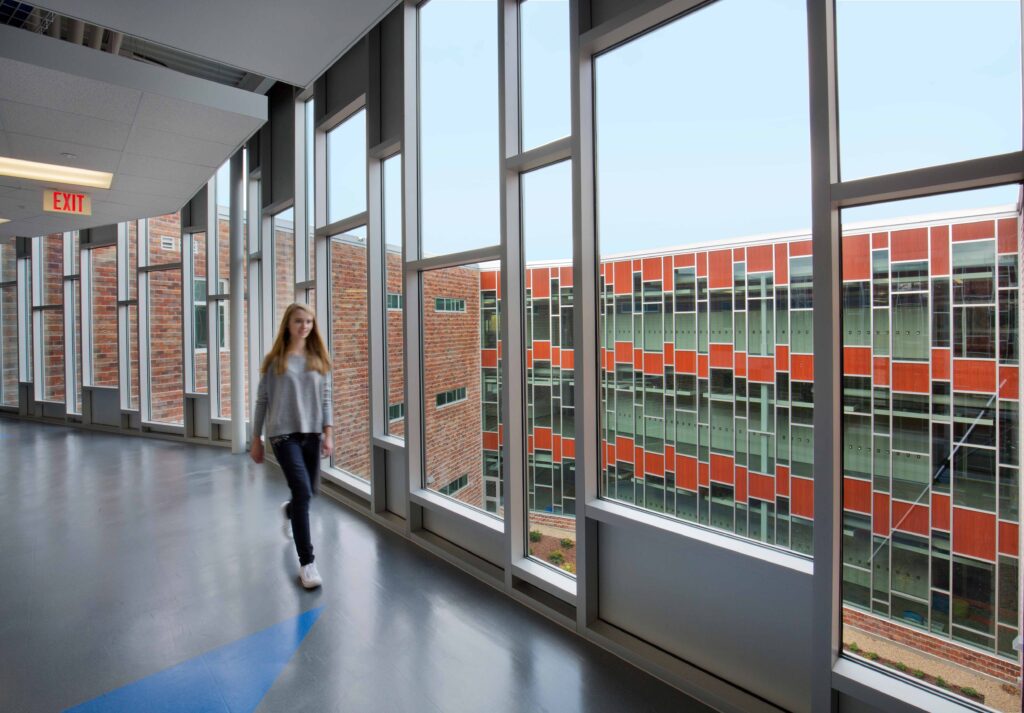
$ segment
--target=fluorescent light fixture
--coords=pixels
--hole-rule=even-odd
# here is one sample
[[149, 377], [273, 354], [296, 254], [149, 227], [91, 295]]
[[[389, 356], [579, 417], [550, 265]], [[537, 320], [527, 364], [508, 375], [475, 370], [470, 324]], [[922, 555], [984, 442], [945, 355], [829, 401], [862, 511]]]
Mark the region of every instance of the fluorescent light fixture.
[[0, 218], [0, 224], [10, 222], [8, 219]]
[[75, 185], [103, 189], [109, 189], [113, 177], [111, 173], [90, 170], [72, 167], [41, 163], [0, 156], [0, 175], [32, 180]]

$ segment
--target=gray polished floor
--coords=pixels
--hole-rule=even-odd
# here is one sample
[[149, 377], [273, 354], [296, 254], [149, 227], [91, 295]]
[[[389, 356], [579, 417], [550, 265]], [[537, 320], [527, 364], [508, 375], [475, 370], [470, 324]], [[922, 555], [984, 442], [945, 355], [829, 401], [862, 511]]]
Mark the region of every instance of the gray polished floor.
[[0, 711], [59, 711], [92, 699], [321, 605], [323, 613], [261, 703], [258, 711], [573, 712], [705, 711], [709, 710], [357, 514], [323, 497], [314, 502], [313, 532], [324, 589], [310, 593], [297, 586], [295, 549], [281, 534], [279, 505], [288, 495], [281, 474], [223, 450], [0, 419]]

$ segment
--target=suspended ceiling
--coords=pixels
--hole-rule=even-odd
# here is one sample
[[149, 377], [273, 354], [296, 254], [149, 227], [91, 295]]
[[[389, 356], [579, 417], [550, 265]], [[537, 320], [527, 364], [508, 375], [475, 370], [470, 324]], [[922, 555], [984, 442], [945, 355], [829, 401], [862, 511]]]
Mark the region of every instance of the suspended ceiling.
[[68, 189], [72, 187], [0, 176], [0, 217], [11, 221], [0, 225], [0, 237], [38, 235], [97, 226], [176, 211], [209, 180], [218, 167], [266, 120], [266, 100], [264, 96], [7, 26], [0, 26], [0, 156], [81, 167], [115, 174], [110, 191], [92, 189], [92, 217], [75, 217], [42, 212], [42, 191], [47, 187]]

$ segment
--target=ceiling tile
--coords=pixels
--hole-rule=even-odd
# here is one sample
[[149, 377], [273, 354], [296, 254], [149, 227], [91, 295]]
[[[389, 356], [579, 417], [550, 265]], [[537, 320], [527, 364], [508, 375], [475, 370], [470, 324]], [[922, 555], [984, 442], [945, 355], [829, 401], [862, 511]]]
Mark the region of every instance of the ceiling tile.
[[147, 127], [137, 125], [132, 128], [130, 136], [124, 150], [131, 153], [217, 168], [229, 158], [235, 146], [170, 133]]
[[[99, 148], [70, 142], [9, 132], [8, 137], [9, 155], [15, 158], [61, 165], [66, 165], [100, 171], [113, 172], [117, 170], [122, 155], [120, 151]], [[77, 158], [69, 159], [61, 156], [65, 152], [74, 154]]]
[[260, 127], [263, 122], [248, 116], [227, 112], [186, 101], [153, 94], [147, 92], [141, 100], [136, 118], [136, 124], [141, 127], [150, 128], [181, 135], [237, 146], [239, 133], [250, 133]]
[[32, 105], [0, 100], [0, 124], [9, 132], [73, 142], [84, 145], [113, 150], [123, 150], [128, 139], [131, 127], [131, 116], [125, 121], [114, 122], [76, 113], [70, 113]]
[[7, 100], [114, 121], [128, 121], [136, 112], [142, 93], [137, 90], [110, 84], [0, 57], [0, 96]]
[[194, 184], [197, 191], [216, 172], [214, 167], [203, 166], [125, 152], [121, 156], [118, 172], [127, 176], [138, 176]]

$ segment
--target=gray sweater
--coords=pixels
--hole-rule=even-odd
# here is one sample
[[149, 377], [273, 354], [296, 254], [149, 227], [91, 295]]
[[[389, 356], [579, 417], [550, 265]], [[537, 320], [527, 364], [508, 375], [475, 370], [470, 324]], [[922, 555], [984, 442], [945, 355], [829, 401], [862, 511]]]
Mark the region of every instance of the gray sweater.
[[314, 370], [307, 370], [305, 356], [289, 355], [287, 359], [287, 369], [279, 376], [272, 367], [262, 374], [259, 384], [253, 423], [253, 437], [260, 436], [266, 422], [266, 434], [268, 438], [293, 433], [321, 433], [324, 427], [333, 425], [332, 412], [332, 390], [330, 374], [322, 375]]

